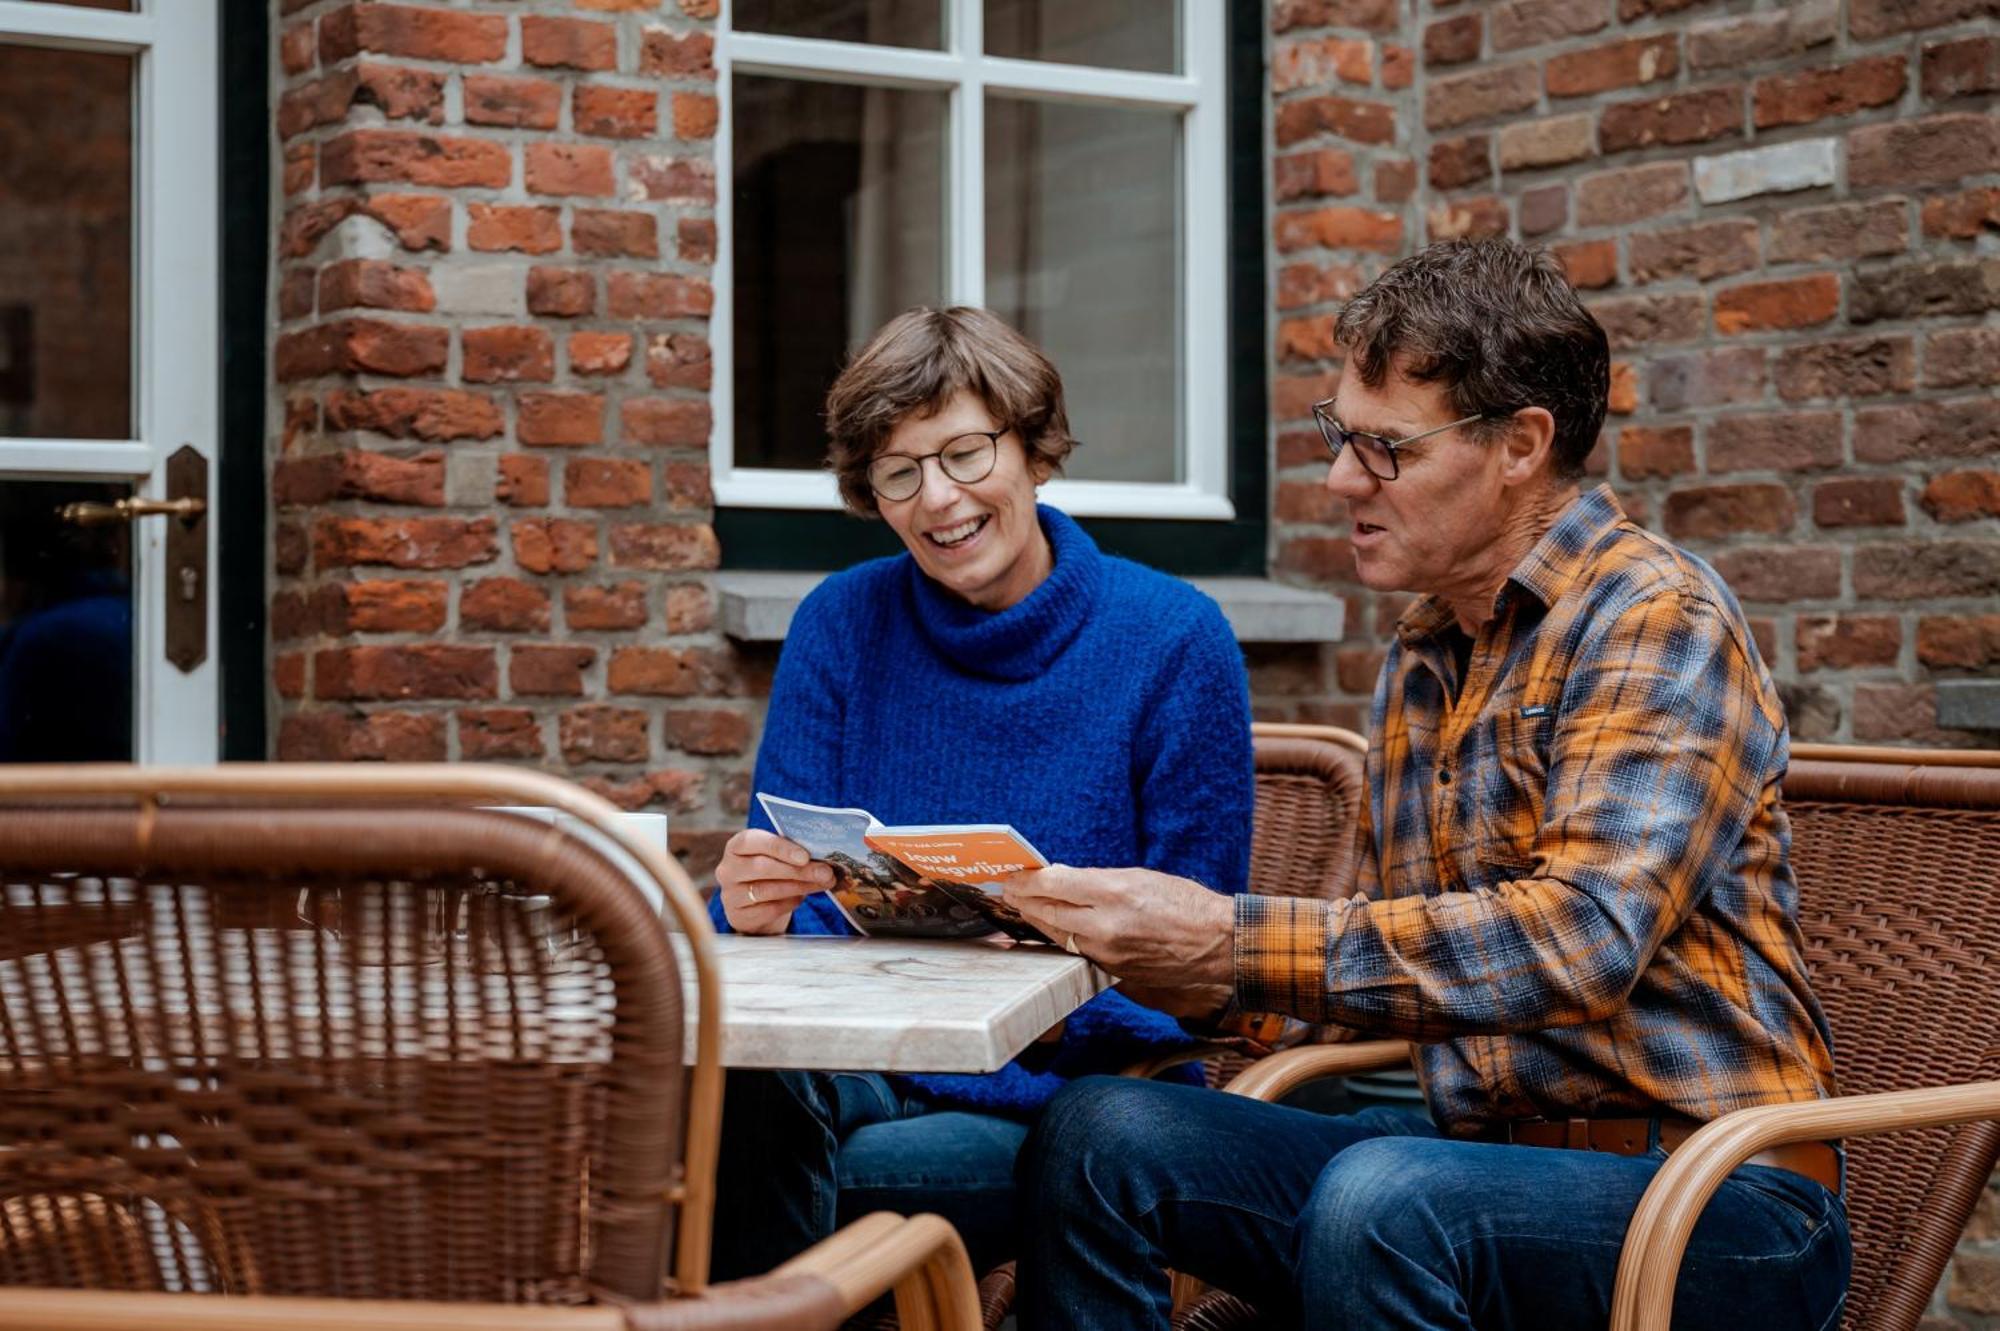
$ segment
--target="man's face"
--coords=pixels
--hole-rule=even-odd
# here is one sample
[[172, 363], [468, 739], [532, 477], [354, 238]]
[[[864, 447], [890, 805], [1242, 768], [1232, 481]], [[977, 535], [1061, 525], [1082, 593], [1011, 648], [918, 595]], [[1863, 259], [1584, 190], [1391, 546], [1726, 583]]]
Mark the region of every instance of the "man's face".
[[[1367, 472], [1351, 446], [1331, 465], [1325, 484], [1330, 492], [1346, 502], [1359, 581], [1370, 589], [1461, 597], [1484, 579], [1484, 555], [1500, 534], [1504, 488], [1500, 475], [1505, 455], [1499, 445], [1475, 443], [1460, 425], [1397, 450], [1399, 473], [1387, 482]], [[1378, 388], [1369, 389], [1348, 361], [1344, 367], [1331, 412], [1343, 426], [1397, 440], [1428, 431], [1457, 418], [1437, 386], [1412, 382], [1392, 368]]]

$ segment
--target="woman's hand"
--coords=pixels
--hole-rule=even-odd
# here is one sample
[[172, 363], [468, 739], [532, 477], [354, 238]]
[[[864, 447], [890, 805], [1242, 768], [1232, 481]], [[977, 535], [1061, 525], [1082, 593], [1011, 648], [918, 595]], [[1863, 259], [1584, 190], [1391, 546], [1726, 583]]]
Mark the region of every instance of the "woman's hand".
[[730, 838], [715, 872], [724, 912], [733, 930], [746, 935], [784, 934], [799, 899], [810, 893], [828, 888], [834, 880], [831, 866], [812, 861], [809, 852], [797, 843], [763, 830], [745, 829]]

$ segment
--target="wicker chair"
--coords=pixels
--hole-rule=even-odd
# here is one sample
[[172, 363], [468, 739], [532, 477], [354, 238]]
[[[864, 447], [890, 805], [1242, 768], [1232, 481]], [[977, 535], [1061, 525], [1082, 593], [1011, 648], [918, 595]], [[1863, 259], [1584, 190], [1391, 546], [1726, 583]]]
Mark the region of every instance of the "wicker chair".
[[[1628, 1229], [1614, 1297], [1613, 1331], [1664, 1331], [1670, 1324], [1674, 1283], [1698, 1212], [1734, 1166], [1766, 1147], [1787, 1141], [1844, 1138], [1848, 1140], [1848, 1205], [1855, 1260], [1843, 1325], [1850, 1331], [1912, 1331], [1921, 1317], [2000, 1153], [2000, 1027], [1991, 1002], [2000, 959], [2000, 752], [1956, 752], [1934, 764], [1923, 750], [1863, 751], [1857, 759], [1829, 746], [1801, 746], [1784, 784], [1809, 968], [1832, 1027], [1842, 1095], [1826, 1101], [1740, 1110], [1708, 1125], [1674, 1152], [1645, 1195]], [[1229, 1086], [1230, 1092], [1274, 1099], [1306, 1081], [1402, 1063], [1410, 1050], [1400, 1041], [1286, 1051], [1265, 1060]], [[1210, 1292], [1183, 1311], [1175, 1326], [1210, 1330], [1258, 1325], [1254, 1310], [1227, 1294]]]
[[[23, 1286], [0, 1296], [0, 1327], [111, 1325], [237, 1327], [485, 1325], [510, 1328], [833, 1327], [893, 1287], [907, 1326], [976, 1326], [972, 1276], [956, 1233], [935, 1217], [869, 1216], [768, 1276], [710, 1288], [706, 1278], [720, 1094], [718, 987], [706, 914], [687, 877], [668, 856], [623, 834], [609, 805], [564, 781], [508, 769], [465, 766], [373, 769], [279, 765], [176, 772], [126, 768], [0, 768], [0, 1285]], [[584, 821], [581, 833], [467, 805], [552, 805]], [[697, 980], [693, 1021], [684, 1013], [683, 967]]]

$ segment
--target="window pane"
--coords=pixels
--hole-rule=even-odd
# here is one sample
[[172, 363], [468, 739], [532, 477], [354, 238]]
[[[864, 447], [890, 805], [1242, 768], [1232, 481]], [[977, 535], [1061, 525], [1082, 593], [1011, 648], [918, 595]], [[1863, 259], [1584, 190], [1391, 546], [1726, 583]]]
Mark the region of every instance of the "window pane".
[[912, 305], [940, 303], [944, 290], [945, 94], [741, 75], [733, 78], [733, 258], [734, 459], [740, 467], [818, 468], [826, 454], [821, 415], [824, 395], [848, 355], [886, 320]]
[[1179, 114], [1036, 102], [994, 96], [986, 104], [987, 303], [1049, 352], [1063, 376], [1072, 429], [1082, 443], [1064, 473], [1076, 479], [1172, 482], [1182, 479], [1180, 436], [1181, 312], [1179, 237]]
[[1175, 0], [984, 0], [985, 52], [990, 55], [1151, 72], [1178, 72], [1180, 65], [1179, 3]]
[[25, 0], [29, 3], [58, 4], [70, 7], [127, 12], [137, 12], [137, 0]]
[[133, 671], [130, 528], [123, 521], [85, 528], [59, 519], [58, 508], [74, 501], [112, 502], [130, 492], [126, 484], [0, 480], [0, 762], [129, 761], [132, 757], [132, 705]]
[[0, 435], [48, 438], [126, 438], [131, 436], [132, 176], [132, 57], [0, 44]]
[[941, 0], [735, 0], [729, 19], [735, 31], [933, 49], [942, 48]]

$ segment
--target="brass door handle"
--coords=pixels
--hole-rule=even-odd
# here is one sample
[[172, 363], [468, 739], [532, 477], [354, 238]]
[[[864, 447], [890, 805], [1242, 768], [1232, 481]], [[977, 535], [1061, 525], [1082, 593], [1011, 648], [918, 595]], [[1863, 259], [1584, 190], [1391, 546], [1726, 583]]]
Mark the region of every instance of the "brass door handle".
[[64, 504], [57, 512], [62, 520], [76, 525], [93, 526], [132, 521], [146, 516], [171, 516], [190, 524], [206, 511], [207, 504], [201, 498], [186, 497], [168, 500], [128, 497], [109, 503], [89, 501]]

